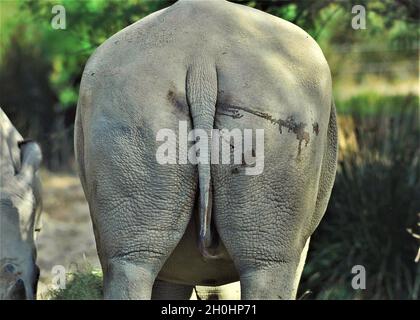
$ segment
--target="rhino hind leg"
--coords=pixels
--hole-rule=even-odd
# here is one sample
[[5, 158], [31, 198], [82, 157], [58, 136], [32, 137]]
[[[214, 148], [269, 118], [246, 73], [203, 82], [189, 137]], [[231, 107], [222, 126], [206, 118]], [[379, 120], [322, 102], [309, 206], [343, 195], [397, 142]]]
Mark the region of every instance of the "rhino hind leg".
[[[157, 189], [147, 183], [141, 184], [133, 190], [151, 190], [142, 192], [139, 197], [124, 198], [116, 189], [112, 188], [114, 194], [113, 198], [108, 192], [98, 193], [94, 198], [96, 203], [100, 203], [104, 207], [94, 208], [92, 214], [98, 251], [104, 274], [104, 299], [151, 299], [153, 284], [164, 263], [174, 249], [181, 238], [189, 221], [192, 209], [182, 197], [189, 192], [185, 189], [179, 187], [179, 193], [172, 189], [173, 194], [178, 197], [178, 203], [180, 207], [161, 208], [159, 203], [151, 196], [152, 191]], [[98, 190], [101, 184], [99, 179]], [[163, 190], [161, 194], [166, 195]], [[174, 198], [171, 203], [175, 203]]]
[[[241, 299], [248, 300], [266, 299], [270, 300], [283, 299], [295, 299], [301, 274], [306, 256], [308, 239], [298, 230], [293, 230], [294, 220], [274, 221], [267, 227], [265, 221], [250, 219], [249, 223], [227, 227], [223, 223], [232, 224], [242, 210], [230, 213], [233, 217], [219, 215], [218, 223], [221, 237], [233, 259], [240, 278], [241, 290]], [[271, 210], [268, 212], [273, 216], [285, 216], [288, 212]], [[291, 212], [290, 215], [297, 216], [303, 214], [300, 212]], [[255, 216], [260, 213], [255, 209]]]
[[153, 286], [152, 296], [152, 300], [186, 300], [190, 299], [194, 288], [194, 286], [188, 285], [177, 284], [168, 282], [161, 280], [156, 280]]
[[147, 269], [134, 263], [121, 260], [114, 260], [109, 261], [107, 269], [104, 273], [104, 298], [110, 300], [124, 300], [128, 299], [133, 300], [146, 300], [150, 299], [154, 279], [154, 275]]
[[301, 253], [299, 258], [275, 263], [271, 268], [266, 270], [260, 269], [256, 269], [243, 273], [240, 278], [241, 288], [241, 299], [248, 300], [253, 300], [262, 299], [266, 300], [287, 299], [295, 299], [300, 279], [302, 273], [306, 258], [309, 245], [309, 238], [304, 248]]
[[282, 139], [276, 146], [276, 135], [268, 128], [265, 133], [265, 144], [275, 146], [265, 152], [265, 167], [262, 175], [248, 176], [231, 172], [232, 167], [214, 166], [212, 172], [214, 186], [214, 216], [217, 230], [238, 271], [241, 284], [241, 299], [295, 299], [306, 250], [305, 248], [310, 234], [310, 225], [315, 207], [317, 186], [320, 165], [313, 165], [321, 157], [309, 149], [312, 145], [305, 150], [307, 154], [300, 161], [294, 159], [293, 140]]
[[[96, 125], [91, 131], [92, 135], [85, 139], [90, 145], [87, 156], [89, 160], [86, 164], [87, 198], [89, 202], [98, 251], [104, 275], [104, 298], [109, 299], [150, 299], [154, 282], [161, 268], [182, 237], [192, 215], [194, 202], [196, 195], [196, 172], [191, 165], [175, 166], [161, 165], [156, 162], [154, 132], [147, 128], [115, 121], [112, 128]], [[176, 125], [161, 118], [162, 127], [172, 128]]]

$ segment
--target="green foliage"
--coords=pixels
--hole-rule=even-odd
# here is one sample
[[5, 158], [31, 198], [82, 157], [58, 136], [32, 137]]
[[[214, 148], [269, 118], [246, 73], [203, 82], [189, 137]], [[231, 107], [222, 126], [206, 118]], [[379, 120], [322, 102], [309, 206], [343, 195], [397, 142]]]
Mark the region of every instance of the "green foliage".
[[[361, 105], [356, 104], [355, 110], [346, 110], [351, 118], [348, 125], [353, 125], [357, 144], [356, 150], [346, 152], [339, 162], [335, 183], [326, 216], [313, 236], [311, 247], [301, 284], [301, 290], [310, 289], [314, 294], [311, 298], [322, 299], [420, 299], [420, 265], [414, 261], [420, 242], [407, 230], [417, 230], [417, 216], [420, 211], [420, 153], [419, 145], [420, 137], [420, 128], [418, 100], [410, 105], [392, 105], [399, 98], [391, 97], [388, 103], [394, 108], [383, 109], [384, 99], [376, 99], [377, 105], [370, 105], [371, 110], [377, 110], [375, 114], [360, 115]], [[351, 286], [351, 280], [354, 275], [350, 273], [353, 265], [363, 265], [366, 269], [366, 290], [354, 290]], [[368, 96], [354, 101], [372, 103]]]
[[42, 37], [38, 38], [39, 46], [44, 48], [45, 54], [51, 62], [53, 68], [50, 77], [51, 85], [57, 93], [61, 108], [75, 107], [78, 94], [78, 86], [85, 63], [96, 47], [106, 40], [110, 36], [148, 14], [168, 4], [168, 1], [123, 1], [113, 0], [105, 1], [99, 0], [89, 1], [65, 0], [60, 2], [66, 10], [66, 30], [55, 30], [50, 25], [52, 17], [51, 10], [57, 1], [22, 1], [21, 10], [29, 11], [34, 21], [29, 27], [35, 27], [42, 32]]
[[[7, 50], [10, 44], [10, 39], [17, 28], [21, 28], [22, 42], [29, 43], [42, 52], [42, 56], [51, 64], [49, 79], [56, 96], [64, 108], [75, 107], [75, 98], [83, 67], [93, 50], [109, 37], [130, 24], [151, 13], [172, 4], [175, 0], [131, 0], [127, 1], [113, 0], [64, 0], [59, 2], [66, 8], [67, 26], [66, 30], [54, 30], [51, 26], [52, 13], [51, 8], [58, 3], [52, 0], [38, 1], [17, 1], [2, 5], [2, 27], [1, 45]], [[329, 0], [311, 1], [282, 1], [276, 0], [262, 1], [237, 0], [236, 2], [256, 8], [281, 17], [297, 24], [306, 30], [314, 37], [319, 40], [323, 48], [333, 44], [376, 41], [389, 44], [384, 50], [392, 49], [394, 54], [387, 59], [406, 53], [411, 57], [416, 53], [400, 50], [417, 41], [419, 32], [417, 21], [418, 13], [415, 1], [402, 1], [397, 4], [393, 1], [358, 1], [365, 6], [368, 13], [368, 29], [362, 32], [351, 29], [351, 2], [333, 2]], [[353, 57], [355, 61], [363, 58], [369, 61], [382, 58], [382, 54]], [[73, 91], [71, 99], [68, 91]], [[4, 52], [0, 57], [3, 59]]]
[[411, 112], [417, 108], [420, 104], [419, 96], [411, 95], [396, 95], [386, 96], [371, 92], [351, 97], [347, 100], [337, 102], [336, 105], [338, 113], [342, 114], [351, 115], [357, 114], [358, 117], [363, 116], [387, 114], [389, 115], [396, 114], [403, 112]]
[[93, 269], [91, 267], [86, 270], [68, 274], [67, 278], [68, 278], [65, 289], [53, 290], [49, 292], [49, 298], [52, 300], [101, 300], [103, 295], [102, 290], [102, 275], [101, 271]]

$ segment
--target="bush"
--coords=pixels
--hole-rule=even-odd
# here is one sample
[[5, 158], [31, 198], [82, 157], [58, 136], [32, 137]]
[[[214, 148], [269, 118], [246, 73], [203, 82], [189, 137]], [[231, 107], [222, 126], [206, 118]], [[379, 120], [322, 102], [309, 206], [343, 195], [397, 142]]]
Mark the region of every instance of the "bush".
[[[340, 154], [336, 179], [326, 216], [313, 236], [307, 264], [304, 270], [301, 285], [302, 290], [310, 289], [313, 293], [312, 298], [321, 299], [420, 299], [420, 267], [414, 260], [420, 244], [411, 233], [416, 233], [417, 216], [420, 211], [420, 152], [419, 145], [420, 137], [418, 97], [411, 96], [383, 98], [364, 96], [343, 103], [339, 109], [346, 111], [345, 121], [341, 121]], [[351, 285], [351, 281], [354, 276], [351, 272], [353, 265], [363, 265], [366, 270], [366, 290], [354, 290]], [[363, 113], [361, 102], [374, 103]]]
[[52, 290], [49, 295], [51, 300], [97, 300], [102, 299], [102, 274], [101, 272], [90, 267], [85, 270], [67, 274], [67, 281], [65, 289]]

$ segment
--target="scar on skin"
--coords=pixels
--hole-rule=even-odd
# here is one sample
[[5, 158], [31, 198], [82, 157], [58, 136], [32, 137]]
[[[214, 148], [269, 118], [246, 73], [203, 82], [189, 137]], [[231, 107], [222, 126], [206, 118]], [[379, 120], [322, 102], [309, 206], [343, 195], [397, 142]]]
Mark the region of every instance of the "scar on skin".
[[[238, 106], [234, 105], [220, 104], [218, 106], [223, 112], [216, 111], [219, 114], [229, 116], [235, 119], [244, 116], [238, 111], [240, 110], [257, 116], [267, 120], [274, 124], [278, 124], [280, 134], [283, 134], [282, 128], [284, 127], [288, 129], [288, 132], [293, 132], [299, 142], [298, 147], [298, 156], [300, 155], [302, 147], [302, 143], [305, 142], [305, 147], [307, 146], [310, 140], [309, 132], [305, 131], [306, 123], [300, 122], [296, 122], [292, 116], [287, 118], [286, 120], [273, 118], [270, 114], [245, 107]], [[318, 123], [313, 123], [313, 129], [317, 135], [319, 131], [319, 127]]]

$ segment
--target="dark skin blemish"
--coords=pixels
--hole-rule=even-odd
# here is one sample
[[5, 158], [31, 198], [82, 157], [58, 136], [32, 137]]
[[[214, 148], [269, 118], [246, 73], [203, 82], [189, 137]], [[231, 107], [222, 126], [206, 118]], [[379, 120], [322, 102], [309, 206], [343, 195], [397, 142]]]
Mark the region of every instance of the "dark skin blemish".
[[316, 122], [315, 122], [312, 124], [313, 128], [313, 132], [317, 135], [319, 134], [319, 124]]
[[167, 100], [174, 106], [179, 109], [183, 111], [185, 111], [185, 107], [184, 104], [177, 99], [176, 95], [173, 90], [170, 89], [167, 94]]
[[285, 120], [281, 119], [277, 119], [273, 118], [270, 114], [263, 112], [244, 107], [233, 105], [222, 104], [218, 104], [218, 107], [225, 112], [221, 112], [217, 111], [218, 114], [229, 116], [234, 119], [241, 118], [243, 115], [238, 111], [240, 110], [244, 111], [248, 113], [252, 114], [267, 120], [274, 124], [278, 124], [280, 134], [283, 134], [282, 128], [284, 127], [288, 129], [288, 132], [293, 132], [296, 136], [297, 140], [299, 140], [298, 151], [298, 156], [300, 155], [301, 151], [302, 142], [305, 141], [305, 147], [307, 146], [310, 140], [309, 132], [305, 131], [306, 123], [300, 122], [296, 122], [294, 118], [290, 117]]
[[305, 141], [305, 146], [306, 148], [310, 140], [310, 137], [308, 132], [303, 129], [306, 127], [306, 124], [302, 122], [298, 123], [300, 124], [294, 123], [292, 128], [291, 129], [290, 127], [288, 132], [292, 132], [291, 131], [296, 134], [297, 140], [299, 140], [298, 151], [298, 156], [300, 155], [301, 151], [302, 140], [303, 141]]
[[234, 119], [241, 118], [244, 116], [237, 111], [239, 110], [234, 110], [236, 111], [231, 114], [224, 113], [222, 112], [218, 112], [218, 114], [219, 114], [231, 117]]

